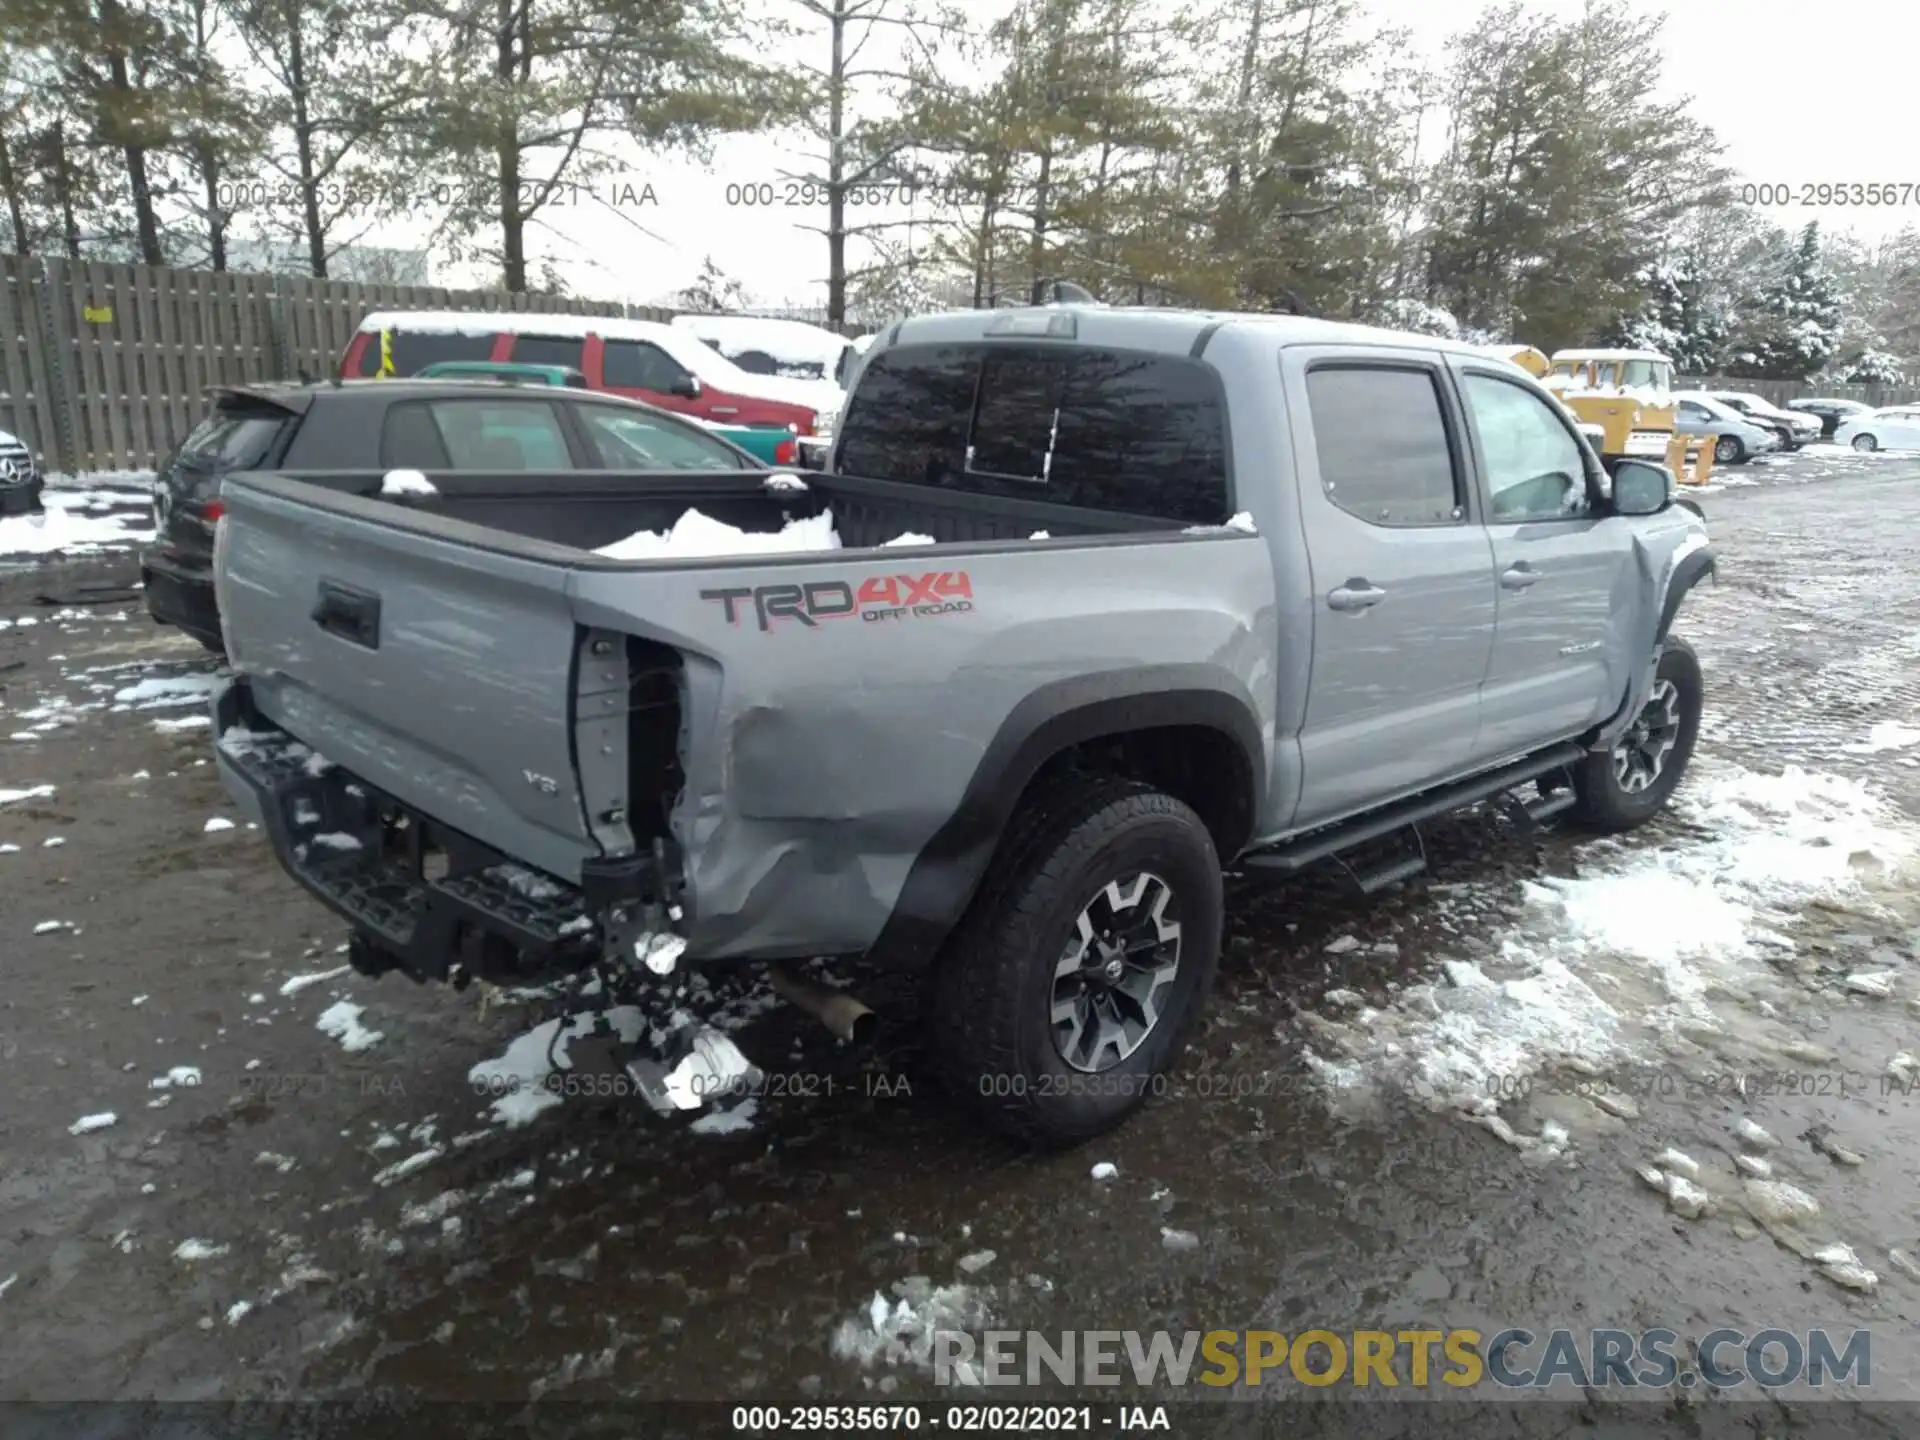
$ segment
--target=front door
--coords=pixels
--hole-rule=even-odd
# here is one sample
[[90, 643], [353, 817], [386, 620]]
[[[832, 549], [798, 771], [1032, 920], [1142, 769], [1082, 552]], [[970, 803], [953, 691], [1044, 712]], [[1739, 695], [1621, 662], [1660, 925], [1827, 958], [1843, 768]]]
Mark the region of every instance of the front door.
[[1591, 494], [1585, 456], [1573, 431], [1555, 408], [1529, 387], [1473, 362], [1455, 362], [1483, 488], [1480, 498], [1493, 551], [1498, 613], [1493, 650], [1483, 693], [1475, 760], [1491, 763], [1577, 734], [1611, 715], [1627, 688], [1626, 648], [1613, 631], [1614, 617], [1637, 614], [1628, 588], [1638, 582], [1631, 563], [1632, 531], [1629, 522], [1598, 509]]
[[1468, 492], [1462, 423], [1441, 363], [1431, 352], [1381, 350], [1365, 359], [1305, 348], [1286, 352], [1289, 412], [1305, 421], [1292, 426], [1314, 607], [1310, 690], [1301, 736], [1301, 799], [1290, 829], [1319, 825], [1446, 778], [1468, 765], [1479, 722], [1479, 691], [1492, 646], [1495, 598], [1490, 547]]

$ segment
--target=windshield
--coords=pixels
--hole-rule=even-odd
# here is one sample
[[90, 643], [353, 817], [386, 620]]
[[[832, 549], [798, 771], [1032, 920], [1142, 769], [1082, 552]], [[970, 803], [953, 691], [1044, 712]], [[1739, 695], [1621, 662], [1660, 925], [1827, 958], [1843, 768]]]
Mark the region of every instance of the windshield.
[[1663, 362], [1639, 360], [1625, 362], [1621, 384], [1626, 387], [1642, 387], [1665, 393], [1671, 388], [1671, 366]]

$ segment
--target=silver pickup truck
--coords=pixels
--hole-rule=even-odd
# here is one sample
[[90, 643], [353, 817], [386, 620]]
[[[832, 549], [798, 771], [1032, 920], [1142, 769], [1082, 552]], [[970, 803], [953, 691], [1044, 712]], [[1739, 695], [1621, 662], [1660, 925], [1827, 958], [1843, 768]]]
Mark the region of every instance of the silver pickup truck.
[[[824, 474], [569, 477], [565, 489], [432, 473], [432, 491], [382, 498], [380, 476], [229, 476], [214, 565], [234, 678], [214, 699], [219, 769], [296, 879], [350, 922], [359, 969], [504, 983], [551, 971], [643, 972], [852, 954], [927, 971], [932, 1053], [955, 1091], [1009, 1133], [1068, 1142], [1117, 1124], [1176, 1057], [1210, 989], [1222, 940], [1222, 866], [1285, 875], [1337, 856], [1364, 890], [1403, 880], [1421, 868], [1420, 822], [1494, 797], [1612, 831], [1639, 825], [1664, 806], [1689, 760], [1702, 710], [1701, 669], [1671, 629], [1680, 600], [1714, 565], [1704, 526], [1660, 467], [1624, 460], [1609, 475], [1552, 398], [1517, 367], [1445, 341], [1302, 319], [1076, 306], [916, 317], [880, 336], [857, 372]], [[812, 517], [827, 549], [616, 560], [594, 552], [638, 531], [665, 533], [691, 508], [761, 538]], [[540, 406], [533, 392], [488, 403]]]

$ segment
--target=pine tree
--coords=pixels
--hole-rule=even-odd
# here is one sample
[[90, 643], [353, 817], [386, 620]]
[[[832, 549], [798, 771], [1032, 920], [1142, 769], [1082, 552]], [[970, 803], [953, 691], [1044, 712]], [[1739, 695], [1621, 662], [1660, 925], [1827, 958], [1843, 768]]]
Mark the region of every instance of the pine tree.
[[1841, 317], [1834, 282], [1822, 259], [1818, 222], [1809, 222], [1796, 239], [1776, 235], [1775, 249], [1753, 309], [1743, 317], [1742, 330], [1728, 368], [1731, 375], [1754, 378], [1805, 379], [1826, 364], [1835, 354], [1841, 332]]
[[505, 290], [527, 290], [531, 234], [542, 228], [563, 230], [574, 206], [612, 208], [638, 225], [623, 194], [599, 187], [620, 166], [616, 138], [704, 155], [714, 136], [777, 127], [801, 112], [805, 89], [777, 59], [761, 59], [770, 29], [762, 16], [751, 31], [730, 0], [684, 0], [665, 6], [642, 0], [394, 0], [393, 82], [421, 98], [408, 108], [406, 126], [417, 190], [445, 209], [438, 233], [456, 259], [472, 255], [498, 265]]

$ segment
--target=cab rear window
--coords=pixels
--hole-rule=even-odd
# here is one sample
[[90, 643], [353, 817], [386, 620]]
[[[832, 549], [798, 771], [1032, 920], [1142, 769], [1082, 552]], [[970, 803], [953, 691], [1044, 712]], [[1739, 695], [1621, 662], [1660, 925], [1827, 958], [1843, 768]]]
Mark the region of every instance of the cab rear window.
[[1224, 414], [1216, 375], [1207, 367], [1184, 357], [1086, 347], [978, 343], [885, 350], [864, 367], [842, 428], [838, 468], [849, 475], [1194, 524], [1222, 524], [1231, 513]]
[[[422, 333], [394, 330], [389, 333], [393, 377], [411, 377], [428, 365], [445, 361], [485, 361], [491, 358], [495, 338], [489, 334]], [[379, 352], [378, 335], [370, 336], [368, 349], [372, 354], [372, 371], [366, 371], [366, 362], [363, 358], [363, 373], [379, 374]]]

